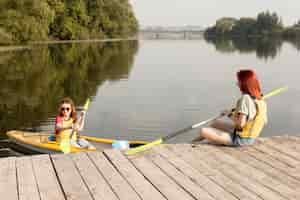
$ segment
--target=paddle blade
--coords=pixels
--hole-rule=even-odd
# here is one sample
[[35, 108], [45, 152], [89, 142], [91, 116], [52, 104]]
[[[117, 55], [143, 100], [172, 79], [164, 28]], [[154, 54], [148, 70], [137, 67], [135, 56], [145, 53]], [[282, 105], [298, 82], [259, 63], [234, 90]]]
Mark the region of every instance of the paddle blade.
[[279, 88], [270, 92], [264, 96], [263, 97], [264, 100], [268, 98], [279, 94], [288, 90], [288, 87], [281, 87], [283, 88]]
[[147, 150], [153, 147], [154, 146], [161, 144], [164, 141], [161, 139], [157, 139], [159, 140], [156, 140], [145, 145], [140, 146], [135, 148], [130, 149], [125, 152], [125, 155], [134, 155], [134, 154], [142, 152]]
[[90, 99], [88, 98], [84, 105], [83, 109], [85, 112], [88, 108], [90, 103]]
[[71, 152], [71, 147], [70, 140], [68, 139], [65, 139], [61, 140], [60, 144], [60, 148], [64, 154], [67, 154]]

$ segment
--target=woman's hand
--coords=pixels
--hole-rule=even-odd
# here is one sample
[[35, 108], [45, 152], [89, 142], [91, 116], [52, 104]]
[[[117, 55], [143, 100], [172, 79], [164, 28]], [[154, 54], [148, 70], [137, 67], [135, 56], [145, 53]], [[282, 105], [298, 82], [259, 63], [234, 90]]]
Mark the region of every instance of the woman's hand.
[[80, 117], [84, 117], [86, 113], [87, 112], [83, 110], [82, 112], [81, 110]]
[[76, 132], [81, 131], [79, 129], [79, 125], [76, 123], [72, 125], [72, 130]]

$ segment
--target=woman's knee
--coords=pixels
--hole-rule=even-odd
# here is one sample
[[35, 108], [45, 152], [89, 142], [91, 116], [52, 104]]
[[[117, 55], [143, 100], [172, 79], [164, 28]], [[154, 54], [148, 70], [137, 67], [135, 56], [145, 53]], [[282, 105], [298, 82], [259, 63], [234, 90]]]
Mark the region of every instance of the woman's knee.
[[211, 136], [212, 130], [211, 132], [211, 128], [205, 127], [203, 128], [201, 128], [200, 131], [200, 136], [205, 137], [209, 137], [210, 134]]
[[217, 120], [210, 125], [213, 128], [221, 130], [227, 132], [232, 132], [234, 128], [234, 124], [230, 121]]
[[230, 133], [224, 132], [224, 131], [213, 128], [202, 128], [201, 131], [201, 136], [206, 139], [217, 143], [219, 144], [223, 144], [227, 145], [230, 144], [231, 140], [231, 138]]

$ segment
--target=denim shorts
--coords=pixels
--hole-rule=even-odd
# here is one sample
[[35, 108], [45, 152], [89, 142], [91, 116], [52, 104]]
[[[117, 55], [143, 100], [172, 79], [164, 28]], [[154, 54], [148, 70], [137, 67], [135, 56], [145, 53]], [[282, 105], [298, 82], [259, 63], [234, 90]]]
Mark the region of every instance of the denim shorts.
[[236, 147], [240, 147], [245, 146], [253, 145], [255, 141], [255, 139], [251, 138], [242, 138], [238, 135], [235, 132], [234, 130], [234, 132], [231, 136], [232, 144], [232, 146]]

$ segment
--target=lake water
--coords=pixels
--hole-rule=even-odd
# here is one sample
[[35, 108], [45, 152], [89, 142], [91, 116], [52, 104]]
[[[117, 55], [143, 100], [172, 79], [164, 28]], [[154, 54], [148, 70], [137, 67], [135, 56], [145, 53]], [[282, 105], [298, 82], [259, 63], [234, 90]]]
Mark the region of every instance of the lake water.
[[[261, 82], [262, 88], [265, 93], [273, 89], [284, 86], [289, 86], [289, 91], [280, 95], [268, 99], [269, 115], [269, 123], [261, 135], [265, 137], [286, 134], [295, 135], [299, 134], [300, 126], [300, 94], [299, 77], [300, 67], [299, 62], [300, 52], [299, 43], [276, 41], [237, 41], [227, 40], [209, 41], [201, 40], [147, 40], [106, 43], [88, 43], [45, 45], [36, 45], [30, 50], [0, 53], [0, 77], [1, 81], [0, 96], [0, 128], [2, 133], [11, 129], [41, 131], [52, 131], [54, 124], [54, 118], [57, 113], [58, 103], [62, 97], [69, 96], [74, 99], [79, 110], [89, 96], [92, 100], [83, 134], [107, 138], [134, 140], [152, 140], [177, 130], [217, 115], [220, 111], [233, 106], [240, 94], [236, 85], [235, 74], [239, 69], [248, 68], [255, 70]], [[194, 130], [175, 138], [172, 142], [188, 142], [197, 134], [198, 130]]]

